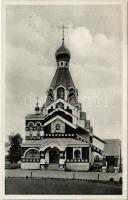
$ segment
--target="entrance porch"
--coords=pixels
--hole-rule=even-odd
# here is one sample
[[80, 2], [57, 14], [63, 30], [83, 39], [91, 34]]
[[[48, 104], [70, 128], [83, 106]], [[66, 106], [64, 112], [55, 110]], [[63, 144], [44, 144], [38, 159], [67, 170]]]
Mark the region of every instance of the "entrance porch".
[[40, 166], [42, 169], [51, 170], [64, 170], [65, 168], [65, 151], [59, 151], [61, 150], [56, 147], [51, 147], [53, 148], [48, 147], [45, 151], [41, 151], [40, 157], [41, 156], [40, 162]]

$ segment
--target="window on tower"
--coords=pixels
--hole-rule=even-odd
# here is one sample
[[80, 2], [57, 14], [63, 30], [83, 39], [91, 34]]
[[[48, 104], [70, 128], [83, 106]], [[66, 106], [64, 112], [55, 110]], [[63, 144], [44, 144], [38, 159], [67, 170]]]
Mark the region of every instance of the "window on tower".
[[69, 91], [68, 99], [69, 97], [69, 99], [73, 96], [75, 96], [75, 91], [72, 87]]
[[61, 66], [63, 66], [63, 62], [61, 62]]
[[76, 94], [74, 89], [72, 87], [69, 91], [68, 97], [69, 103], [75, 106], [77, 103]]
[[53, 90], [51, 88], [48, 93], [49, 98], [52, 103], [54, 100]]
[[32, 138], [33, 132], [33, 127], [32, 124], [29, 128], [29, 134], [30, 138]]
[[57, 96], [58, 100], [59, 98], [64, 99], [64, 88], [63, 87], [59, 87], [57, 90]]
[[37, 133], [37, 137], [41, 136], [40, 135], [40, 131], [41, 129], [40, 125], [37, 125], [36, 127]]

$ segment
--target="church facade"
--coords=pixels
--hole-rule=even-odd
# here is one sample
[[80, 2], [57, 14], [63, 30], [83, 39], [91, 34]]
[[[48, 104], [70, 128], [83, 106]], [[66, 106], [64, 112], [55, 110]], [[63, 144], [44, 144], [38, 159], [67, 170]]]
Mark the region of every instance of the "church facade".
[[[48, 88], [46, 101], [40, 109], [38, 102], [35, 109], [35, 113], [29, 114], [25, 117], [25, 141], [22, 145], [23, 155], [21, 159], [21, 169], [40, 169], [44, 170], [53, 169], [60, 170], [83, 171], [88, 171], [93, 167], [94, 163], [94, 158], [97, 154], [103, 161], [102, 170], [106, 171], [107, 167], [107, 161], [106, 156], [104, 151], [105, 147], [108, 143], [100, 138], [93, 134], [93, 128], [90, 122], [86, 117], [86, 113], [83, 112], [81, 104], [78, 101], [78, 91], [74, 84], [70, 73], [69, 66], [71, 55], [69, 49], [65, 46], [63, 38], [60, 48], [56, 51], [55, 55], [57, 66], [55, 74], [49, 88]], [[113, 169], [118, 171], [120, 162], [119, 155], [113, 156]]]

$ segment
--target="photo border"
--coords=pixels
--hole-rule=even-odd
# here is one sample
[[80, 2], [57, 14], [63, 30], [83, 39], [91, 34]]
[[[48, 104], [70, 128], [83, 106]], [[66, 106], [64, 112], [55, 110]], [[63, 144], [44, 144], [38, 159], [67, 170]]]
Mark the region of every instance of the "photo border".
[[[98, 0], [78, 0], [80, 1], [72, 0], [38, 0], [6, 0], [2, 0], [1, 7], [2, 12], [1, 17], [2, 32], [1, 41], [1, 122], [2, 120], [1, 127], [1, 157], [0, 155], [1, 167], [0, 169], [1, 173], [1, 199], [35, 199], [116, 199], [114, 200], [121, 199], [127, 199], [127, 152], [128, 154], [127, 143], [128, 140], [127, 135], [127, 1], [125, 0], [102, 0], [104, 1]], [[5, 194], [5, 168], [4, 170], [5, 162], [5, 137], [3, 137], [3, 135], [5, 136], [5, 63], [4, 59], [5, 45], [4, 47], [5, 41], [6, 9], [5, 9], [7, 5], [95, 5], [93, 4], [104, 5], [115, 5], [120, 4], [123, 8], [123, 28], [122, 26], [123, 34], [123, 53], [122, 51], [123, 59], [123, 65], [122, 71], [123, 69], [122, 78], [122, 93], [123, 91], [122, 98], [123, 98], [122, 105], [122, 127], [123, 137], [122, 141], [123, 167], [123, 171], [122, 175], [123, 179], [122, 190], [123, 188], [123, 194], [121, 195], [9, 195]]]

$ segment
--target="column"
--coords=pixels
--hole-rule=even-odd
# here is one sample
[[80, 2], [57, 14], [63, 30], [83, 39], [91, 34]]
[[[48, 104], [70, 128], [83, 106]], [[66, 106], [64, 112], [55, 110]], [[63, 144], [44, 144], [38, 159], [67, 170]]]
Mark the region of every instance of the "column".
[[118, 157], [114, 157], [114, 172], [117, 173], [119, 172], [119, 168], [118, 161], [119, 163]]
[[102, 172], [106, 172], [107, 168], [107, 165], [106, 156], [104, 156], [103, 159]]
[[43, 151], [41, 152], [40, 153], [40, 165], [41, 169], [45, 169], [45, 163], [46, 165], [45, 156], [45, 152]]
[[59, 166], [60, 170], [65, 170], [65, 151], [60, 151], [60, 153]]

